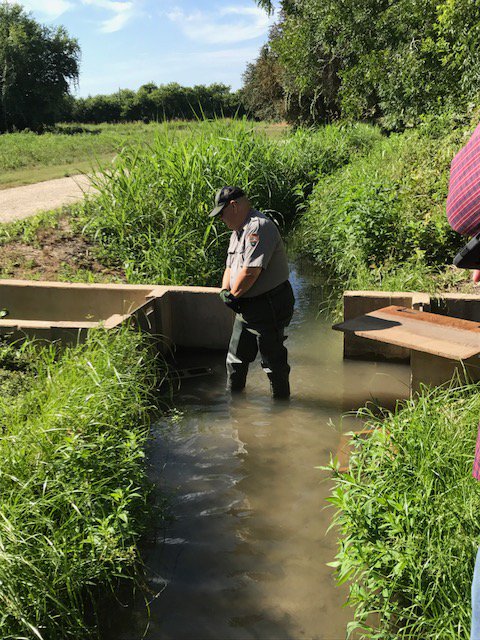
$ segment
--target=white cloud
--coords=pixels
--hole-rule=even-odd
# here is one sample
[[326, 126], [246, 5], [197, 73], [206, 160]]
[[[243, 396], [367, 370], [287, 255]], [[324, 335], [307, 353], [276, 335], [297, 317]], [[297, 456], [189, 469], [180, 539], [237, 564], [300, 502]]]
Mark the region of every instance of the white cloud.
[[102, 21], [100, 25], [100, 31], [104, 33], [112, 33], [120, 30], [124, 27], [135, 17], [137, 13], [134, 1], [97, 0], [82, 0], [82, 4], [92, 6], [102, 10], [105, 10], [113, 13], [112, 17]]
[[245, 6], [227, 6], [214, 13], [198, 11], [188, 14], [177, 8], [166, 14], [169, 19], [177, 25], [185, 36], [194, 41], [211, 44], [231, 44], [250, 40], [265, 35], [273, 22], [273, 18], [268, 16], [265, 11], [257, 7]]
[[[100, 31], [106, 33], [112, 33], [121, 30], [138, 12], [134, 0], [123, 0], [125, 1], [114, 0], [20, 0], [20, 3], [24, 6], [26, 10], [35, 12], [40, 18], [53, 20], [61, 16], [63, 13], [80, 5], [90, 6], [104, 12], [106, 11], [110, 13], [111, 17], [100, 21]], [[6, 0], [13, 5], [18, 0]]]
[[[37, 13], [41, 16], [47, 19], [54, 20], [70, 9], [74, 7], [74, 4], [68, 0], [24, 0], [19, 2], [27, 11], [33, 11]], [[6, 0], [11, 4], [16, 3], [16, 0]]]

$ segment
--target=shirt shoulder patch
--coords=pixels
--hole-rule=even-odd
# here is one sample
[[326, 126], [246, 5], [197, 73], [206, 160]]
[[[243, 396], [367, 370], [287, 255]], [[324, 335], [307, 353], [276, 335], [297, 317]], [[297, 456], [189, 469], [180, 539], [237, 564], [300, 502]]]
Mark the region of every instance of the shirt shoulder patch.
[[247, 241], [250, 246], [254, 247], [258, 244], [259, 240], [259, 235], [255, 233], [252, 233], [247, 236]]

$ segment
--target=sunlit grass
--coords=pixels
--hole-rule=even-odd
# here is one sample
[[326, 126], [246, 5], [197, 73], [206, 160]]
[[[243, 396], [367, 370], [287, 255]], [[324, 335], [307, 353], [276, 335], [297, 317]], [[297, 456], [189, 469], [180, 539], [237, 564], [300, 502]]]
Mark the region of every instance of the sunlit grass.
[[364, 411], [368, 428], [376, 428], [370, 437], [356, 440], [356, 448], [350, 460], [350, 473], [337, 475], [331, 501], [338, 510], [335, 520], [341, 534], [336, 565], [339, 582], [348, 581], [351, 585], [350, 602], [356, 609], [354, 628], [358, 625], [360, 637], [380, 640], [421, 638], [427, 640], [455, 640], [469, 637], [470, 619], [470, 590], [475, 557], [480, 541], [480, 485], [471, 475], [480, 408], [479, 385], [458, 386], [447, 389], [425, 390], [422, 394], [382, 420]]
[[139, 334], [126, 330], [111, 334], [99, 330], [91, 333], [86, 345], [68, 349], [59, 356], [55, 349], [28, 344], [19, 351], [8, 347], [0, 347], [1, 362], [6, 369], [19, 371], [15, 386], [5, 389], [0, 397], [0, 414], [3, 427], [0, 443], [1, 466], [0, 481], [0, 625], [3, 638], [43, 638], [47, 640], [90, 637], [85, 622], [85, 607], [91, 608], [89, 597], [100, 586], [115, 585], [118, 578], [132, 576], [137, 558], [136, 544], [148, 514], [148, 487], [145, 474], [144, 456], [155, 375], [155, 364], [146, 352]]

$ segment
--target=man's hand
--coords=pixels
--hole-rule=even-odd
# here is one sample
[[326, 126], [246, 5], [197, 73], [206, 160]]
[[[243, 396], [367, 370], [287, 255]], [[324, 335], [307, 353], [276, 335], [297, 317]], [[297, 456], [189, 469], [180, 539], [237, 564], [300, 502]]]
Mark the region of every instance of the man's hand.
[[223, 303], [228, 307], [237, 313], [239, 310], [239, 304], [237, 299], [231, 293], [228, 289], [222, 289], [219, 295]]

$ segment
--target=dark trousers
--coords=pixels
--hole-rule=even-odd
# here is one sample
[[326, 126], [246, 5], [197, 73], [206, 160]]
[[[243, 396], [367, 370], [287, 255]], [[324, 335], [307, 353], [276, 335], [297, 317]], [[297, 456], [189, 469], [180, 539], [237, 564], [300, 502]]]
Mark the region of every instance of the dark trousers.
[[294, 295], [289, 281], [271, 292], [255, 298], [246, 298], [239, 301], [240, 309], [236, 316], [228, 351], [226, 363], [227, 371], [227, 388], [233, 392], [242, 390], [245, 386], [249, 365], [260, 351], [262, 367], [269, 377], [273, 396], [277, 398], [286, 398], [290, 395], [289, 378], [290, 368], [288, 364], [287, 350], [284, 344], [285, 338], [284, 331], [292, 319], [294, 304]]

